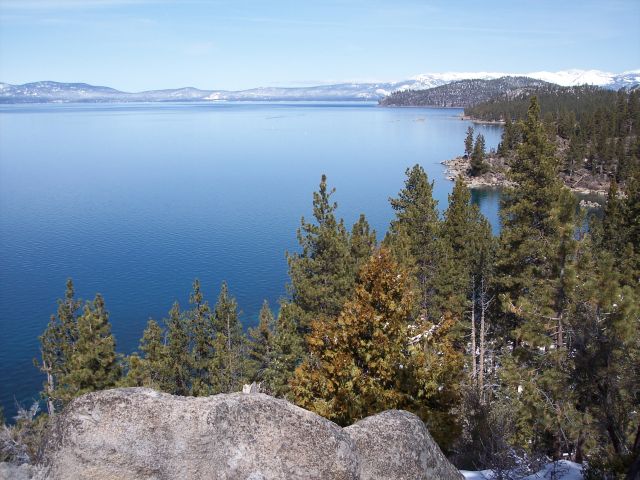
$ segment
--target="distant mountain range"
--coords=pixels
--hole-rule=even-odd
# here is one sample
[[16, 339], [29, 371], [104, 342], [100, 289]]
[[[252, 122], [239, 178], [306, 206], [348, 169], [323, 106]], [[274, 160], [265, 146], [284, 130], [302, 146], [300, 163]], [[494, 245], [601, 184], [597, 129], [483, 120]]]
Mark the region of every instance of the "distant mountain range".
[[405, 81], [397, 82], [365, 83], [348, 83], [307, 87], [295, 87], [287, 88], [273, 87], [257, 88], [239, 91], [215, 90], [203, 90], [189, 87], [185, 88], [147, 91], [132, 93], [119, 91], [112, 88], [81, 83], [63, 83], [46, 81], [15, 85], [0, 83], [0, 103], [57, 103], [80, 102], [174, 102], [207, 101], [377, 101], [397, 91], [416, 90], [424, 90], [462, 80], [490, 80], [505, 77], [526, 77], [565, 86], [588, 84], [601, 86], [608, 89], [631, 88], [640, 85], [640, 70], [637, 70], [616, 74], [593, 70], [568, 70], [557, 72], [535, 72], [524, 74], [515, 74], [491, 72], [470, 72], [422, 74]]

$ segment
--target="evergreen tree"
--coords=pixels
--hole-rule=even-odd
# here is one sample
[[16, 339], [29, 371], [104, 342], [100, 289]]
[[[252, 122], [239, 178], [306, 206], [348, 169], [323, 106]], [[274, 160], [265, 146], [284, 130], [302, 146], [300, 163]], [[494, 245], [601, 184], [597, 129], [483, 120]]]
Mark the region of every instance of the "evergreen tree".
[[351, 257], [355, 270], [353, 274], [355, 278], [359, 269], [371, 256], [376, 246], [376, 231], [371, 229], [363, 213], [361, 214], [357, 222], [353, 225], [350, 238], [350, 245]]
[[465, 148], [464, 150], [466, 158], [470, 158], [472, 154], [473, 150], [473, 146], [474, 132], [473, 128], [470, 125], [467, 130], [467, 131], [464, 143]]
[[307, 330], [312, 320], [320, 317], [327, 318], [336, 317], [353, 288], [355, 270], [351, 256], [349, 236], [342, 220], [336, 220], [335, 213], [338, 204], [330, 200], [336, 189], [328, 190], [325, 175], [322, 175], [319, 191], [313, 193], [313, 215], [316, 223], [307, 223], [303, 217], [297, 235], [302, 252], [294, 254], [287, 254], [291, 282], [290, 289], [293, 304], [296, 308], [296, 314], [300, 328]]
[[163, 389], [169, 393], [185, 396], [190, 395], [191, 391], [191, 364], [192, 358], [190, 354], [188, 329], [182, 316], [178, 302], [175, 302], [172, 307], [169, 313], [169, 317], [166, 321], [167, 329], [166, 364], [166, 383]]
[[164, 343], [164, 331], [156, 321], [150, 318], [144, 331], [139, 347], [142, 356], [135, 352], [125, 359], [126, 376], [121, 380], [121, 385], [130, 387], [137, 386], [142, 386], [162, 390], [166, 390], [167, 374], [166, 370], [167, 356], [167, 349]]
[[210, 372], [210, 363], [214, 356], [215, 331], [214, 324], [214, 320], [208, 304], [203, 298], [199, 281], [197, 278], [193, 284], [193, 290], [188, 301], [192, 307], [191, 311], [185, 312], [186, 320], [189, 326], [191, 345], [191, 365], [193, 370], [191, 373], [192, 389], [192, 395], [197, 396], [205, 396], [210, 394], [213, 382]]
[[427, 174], [420, 165], [416, 165], [412, 168], [406, 170], [405, 186], [399, 193], [397, 199], [390, 199], [391, 206], [396, 211], [396, 217], [391, 223], [389, 232], [385, 241], [392, 251], [397, 260], [411, 272], [416, 280], [420, 295], [417, 300], [418, 308], [431, 314], [437, 314], [437, 307], [433, 303], [435, 289], [434, 280], [436, 273], [439, 251], [438, 233], [439, 225], [439, 217], [437, 209], [437, 202], [433, 197], [433, 183], [428, 181]]
[[587, 258], [579, 274], [585, 280], [578, 285], [572, 312], [572, 353], [573, 367], [570, 375], [575, 385], [579, 408], [595, 421], [583, 425], [582, 436], [591, 440], [592, 460], [605, 461], [613, 471], [630, 463], [633, 443], [636, 438], [638, 419], [632, 412], [637, 412], [640, 407], [640, 386], [637, 380], [640, 375], [640, 300], [637, 289], [626, 285], [623, 276], [615, 267], [613, 255], [596, 247], [594, 255]]
[[567, 158], [565, 164], [569, 172], [569, 176], [573, 176], [575, 169], [580, 167], [586, 154], [586, 148], [584, 144], [584, 140], [581, 136], [577, 135], [570, 136], [569, 150], [567, 154]]
[[296, 370], [292, 385], [292, 390], [296, 403], [342, 425], [346, 425], [364, 417], [391, 408], [400, 408], [406, 404], [406, 394], [403, 390], [402, 381], [407, 362], [407, 325], [410, 319], [413, 301], [407, 274], [395, 263], [387, 250], [381, 248], [361, 270], [353, 298], [347, 302], [335, 322], [314, 321], [307, 342], [310, 349], [310, 357]]
[[472, 176], [476, 176], [481, 175], [487, 172], [489, 168], [487, 164], [484, 159], [485, 157], [485, 140], [483, 134], [479, 134], [476, 138], [475, 144], [471, 156], [471, 168], [470, 172]]
[[108, 316], [102, 296], [98, 293], [92, 303], [86, 303], [82, 314], [78, 317], [77, 324], [78, 336], [68, 360], [68, 370], [61, 379], [63, 390], [62, 400], [66, 402], [77, 396], [90, 392], [114, 387], [120, 376], [121, 372], [115, 350], [115, 340], [112, 334]]
[[60, 384], [63, 377], [69, 373], [69, 361], [79, 335], [77, 322], [78, 312], [82, 305], [81, 301], [76, 299], [72, 279], [67, 279], [64, 299], [58, 299], [57, 314], [51, 316], [49, 323], [40, 339], [41, 347], [41, 361], [37, 364], [39, 369], [47, 376], [42, 394], [46, 401], [49, 415], [53, 415], [64, 406], [63, 397], [68, 398], [69, 394], [63, 393], [64, 387]]
[[510, 358], [506, 359], [503, 378], [517, 396], [521, 427], [519, 439], [524, 448], [544, 447], [555, 456], [564, 445], [562, 433], [564, 426], [559, 421], [570, 417], [572, 404], [564, 386], [566, 379], [566, 314], [575, 277], [573, 266], [575, 249], [576, 209], [575, 200], [568, 191], [564, 190], [557, 176], [557, 159], [539, 117], [538, 101], [533, 96], [529, 109], [527, 120], [520, 125], [523, 137], [511, 170], [512, 178], [519, 187], [508, 190], [503, 198], [501, 215], [503, 227], [500, 238], [501, 248], [498, 262], [499, 286], [502, 301], [504, 333], [509, 344]]
[[475, 238], [474, 223], [479, 217], [478, 207], [470, 203], [470, 193], [461, 177], [456, 180], [452, 193], [448, 197], [449, 203], [439, 233], [439, 239], [441, 243], [438, 267], [438, 274], [436, 280], [438, 301], [440, 309], [445, 308], [459, 316], [468, 308], [468, 301], [471, 285], [471, 264], [474, 254], [473, 249]]
[[409, 357], [405, 373], [406, 384], [404, 391], [410, 394], [411, 401], [404, 409], [413, 411], [425, 421], [431, 434], [442, 449], [447, 452], [461, 432], [460, 408], [464, 361], [463, 354], [458, 345], [459, 334], [457, 330], [459, 319], [445, 312], [436, 322], [423, 316], [419, 317], [409, 330]]
[[212, 386], [212, 393], [229, 393], [240, 390], [248, 374], [246, 359], [246, 342], [238, 316], [238, 308], [236, 300], [229, 293], [227, 283], [223, 281], [214, 311], [215, 317], [215, 353], [211, 362]]
[[249, 337], [250, 341], [249, 358], [252, 364], [252, 373], [251, 377], [259, 381], [263, 381], [266, 371], [270, 368], [274, 355], [274, 336], [275, 320], [268, 303], [265, 299], [259, 314], [259, 323], [257, 327], [249, 329]]
[[456, 342], [462, 342], [462, 338], [472, 334], [469, 349], [471, 367], [469, 371], [480, 397], [483, 389], [484, 356], [487, 346], [487, 322], [486, 313], [489, 301], [490, 276], [495, 247], [495, 243], [489, 222], [482, 215], [477, 206], [471, 203], [470, 193], [462, 179], [458, 177], [452, 193], [449, 197], [449, 206], [445, 212], [440, 234], [440, 239], [443, 245], [438, 267], [437, 296], [441, 311], [447, 311], [460, 320], [467, 314], [470, 321], [470, 326], [465, 322], [453, 329], [452, 335], [457, 335]]
[[300, 336], [294, 316], [294, 306], [283, 301], [281, 304], [272, 341], [273, 347], [271, 361], [265, 370], [263, 376], [263, 387], [271, 394], [278, 397], [288, 397], [290, 390], [289, 384], [295, 370], [301, 363], [305, 354], [303, 338]]
[[624, 269], [625, 277], [625, 284], [637, 287], [640, 282], [640, 170], [639, 168], [627, 182], [626, 195], [622, 208], [625, 213], [625, 220], [623, 224], [624, 234], [623, 234], [626, 241]]
[[623, 203], [618, 195], [618, 187], [615, 178], [611, 182], [603, 214], [602, 225], [602, 239], [603, 247], [614, 254], [614, 255], [620, 259], [626, 245], [625, 218], [625, 213], [623, 210]]

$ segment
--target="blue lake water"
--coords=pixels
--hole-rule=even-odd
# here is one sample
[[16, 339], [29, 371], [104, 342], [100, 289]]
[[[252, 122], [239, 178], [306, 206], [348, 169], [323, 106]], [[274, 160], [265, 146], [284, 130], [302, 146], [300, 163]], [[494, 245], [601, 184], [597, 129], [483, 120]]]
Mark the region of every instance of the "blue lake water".
[[[214, 303], [222, 280], [227, 280], [231, 293], [237, 297], [245, 326], [255, 325], [262, 300], [268, 298], [273, 308], [284, 294], [288, 271], [284, 252], [297, 249], [296, 232], [301, 216], [311, 216], [311, 196], [324, 172], [337, 191], [338, 212], [350, 225], [364, 212], [381, 239], [393, 214], [387, 199], [403, 187], [405, 168], [420, 162], [435, 182], [434, 194], [444, 209], [452, 183], [444, 179], [442, 161], [460, 154], [469, 122], [461, 120], [459, 109], [390, 109], [368, 104], [242, 104], [12, 105], [0, 106], [0, 369], [0, 401], [8, 417], [14, 413], [15, 400], [26, 405], [36, 398], [43, 379], [32, 363], [38, 352], [38, 339], [64, 290], [67, 277], [73, 278], [78, 296], [89, 300], [97, 292], [104, 294], [119, 352], [128, 353], [135, 349], [148, 318], [162, 319], [175, 299], [186, 305], [192, 281], [198, 277], [210, 302]], [[474, 193], [483, 211], [497, 227], [498, 192]], [[496, 147], [501, 131], [499, 126], [475, 126], [486, 137], [488, 147]]]

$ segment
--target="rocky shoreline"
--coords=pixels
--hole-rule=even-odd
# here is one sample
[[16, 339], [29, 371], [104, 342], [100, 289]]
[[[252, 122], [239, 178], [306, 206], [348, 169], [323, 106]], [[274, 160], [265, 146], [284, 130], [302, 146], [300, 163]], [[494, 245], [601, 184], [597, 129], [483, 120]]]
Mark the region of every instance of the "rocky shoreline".
[[462, 114], [460, 116], [461, 120], [468, 121], [469, 121], [475, 124], [496, 125], [504, 126], [505, 122], [501, 120], [483, 120], [473, 117]]
[[468, 158], [464, 157], [458, 157], [440, 162], [446, 167], [445, 177], [449, 180], [454, 181], [461, 175], [470, 189], [483, 188], [501, 188], [513, 186], [513, 182], [509, 181], [507, 177], [508, 167], [505, 165], [494, 165], [495, 161], [489, 162], [491, 166], [490, 171], [482, 175], [476, 176], [470, 175], [470, 162]]
[[[453, 181], [461, 175], [470, 189], [491, 188], [503, 188], [516, 185], [508, 179], [508, 174], [509, 168], [504, 159], [496, 156], [489, 156], [486, 160], [490, 167], [488, 172], [482, 175], [476, 176], [470, 176], [470, 159], [461, 156], [440, 162], [446, 167], [445, 177], [449, 180]], [[587, 175], [583, 175], [578, 178], [561, 175], [562, 182], [572, 191], [578, 194], [585, 195], [596, 195], [600, 197], [606, 197], [608, 188], [608, 185], [591, 179], [586, 179]], [[587, 207], [595, 207], [601, 205], [596, 201], [582, 199], [581, 205]]]

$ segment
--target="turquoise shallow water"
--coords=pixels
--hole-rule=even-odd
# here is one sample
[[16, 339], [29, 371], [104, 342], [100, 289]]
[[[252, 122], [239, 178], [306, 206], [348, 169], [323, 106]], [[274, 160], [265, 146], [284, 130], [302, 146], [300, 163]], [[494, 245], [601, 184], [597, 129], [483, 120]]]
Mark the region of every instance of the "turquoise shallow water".
[[[104, 294], [120, 352], [134, 350], [148, 317], [162, 319], [175, 299], [186, 305], [193, 278], [200, 277], [207, 299], [214, 303], [221, 282], [226, 279], [240, 306], [244, 325], [255, 325], [260, 305], [266, 297], [274, 307], [278, 298], [284, 295], [287, 278], [285, 251], [297, 249], [295, 233], [302, 215], [311, 216], [311, 193], [317, 188], [322, 172], [337, 190], [338, 211], [350, 226], [363, 211], [381, 238], [393, 214], [387, 200], [402, 188], [405, 168], [420, 162], [435, 182], [435, 195], [443, 209], [452, 184], [444, 179], [441, 161], [460, 154], [468, 122], [460, 120], [457, 109], [387, 109], [368, 104], [240, 104], [0, 105], [0, 360], [0, 401], [9, 417], [14, 411], [15, 401], [27, 404], [37, 396], [42, 380], [32, 361], [38, 352], [38, 339], [64, 290], [65, 278], [73, 277], [78, 295], [88, 300], [97, 292]], [[498, 192], [475, 192], [484, 214], [497, 226]], [[495, 126], [475, 126], [486, 136], [488, 147], [496, 147], [502, 129]]]

